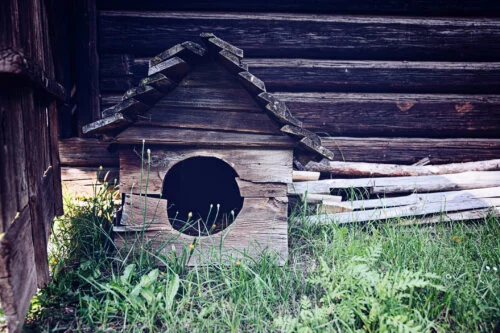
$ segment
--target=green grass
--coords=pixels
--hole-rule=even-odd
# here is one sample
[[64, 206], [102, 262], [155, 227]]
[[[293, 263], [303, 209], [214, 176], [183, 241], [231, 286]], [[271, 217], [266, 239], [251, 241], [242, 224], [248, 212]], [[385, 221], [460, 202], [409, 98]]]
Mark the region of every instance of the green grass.
[[[301, 223], [289, 225], [289, 261], [281, 268], [272, 253], [264, 253], [258, 258], [248, 257], [192, 267], [185, 266], [191, 251], [187, 248], [181, 256], [170, 252], [162, 255], [145, 245], [129, 253], [117, 252], [109, 235], [112, 209], [112, 197], [107, 191], [101, 191], [85, 205], [77, 205], [69, 199], [66, 203], [66, 215], [56, 221], [51, 246], [52, 283], [38, 293], [32, 304], [25, 331], [69, 331], [192, 332], [290, 331], [305, 332], [322, 331], [418, 332], [422, 331], [493, 332], [500, 319], [500, 282], [498, 269], [500, 265], [500, 231], [498, 219], [493, 217], [474, 223], [441, 224], [432, 226], [397, 226], [392, 222], [344, 227], [334, 225], [309, 227], [302, 216]], [[154, 266], [159, 260], [165, 267]]]

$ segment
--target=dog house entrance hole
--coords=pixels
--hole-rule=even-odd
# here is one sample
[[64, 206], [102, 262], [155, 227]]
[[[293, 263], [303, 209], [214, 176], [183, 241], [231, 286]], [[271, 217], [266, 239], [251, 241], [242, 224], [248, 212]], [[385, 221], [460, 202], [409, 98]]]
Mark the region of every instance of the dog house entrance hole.
[[220, 159], [212, 157], [192, 157], [177, 163], [169, 170], [164, 179], [163, 184], [162, 196], [167, 200], [168, 206], [167, 211], [171, 225], [175, 229], [185, 234], [194, 236], [214, 234], [227, 228], [234, 220], [243, 206], [243, 199], [240, 194], [239, 188], [235, 179], [237, 175], [232, 167]]

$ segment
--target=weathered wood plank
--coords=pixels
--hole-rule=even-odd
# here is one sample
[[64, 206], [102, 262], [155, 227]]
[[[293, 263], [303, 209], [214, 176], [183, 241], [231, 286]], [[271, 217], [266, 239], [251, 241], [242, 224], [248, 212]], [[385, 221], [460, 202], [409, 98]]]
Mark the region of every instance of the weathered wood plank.
[[59, 141], [59, 149], [61, 165], [68, 166], [119, 166], [119, 160], [118, 153], [108, 151], [109, 143], [100, 141], [92, 138], [78, 138], [73, 138], [65, 139]]
[[200, 45], [191, 41], [187, 41], [180, 44], [175, 45], [164, 51], [152, 58], [149, 62], [149, 68], [153, 67], [171, 58], [176, 57], [181, 59], [191, 65], [199, 63], [206, 54], [206, 50]]
[[13, 221], [9, 229], [0, 239], [0, 297], [3, 313], [6, 317], [8, 321], [9, 332], [20, 332], [30, 305], [30, 301], [37, 289], [37, 280], [36, 269], [32, 236], [32, 228], [30, 216], [30, 209], [27, 205], [16, 217]]
[[177, 109], [166, 108], [163, 103], [159, 102], [156, 106], [149, 110], [148, 114], [139, 118], [136, 124], [140, 126], [148, 126], [152, 125], [156, 126], [175, 127], [193, 129], [218, 130], [251, 133], [257, 133], [281, 135], [280, 128], [278, 124], [267, 115], [263, 113], [237, 112], [196, 109], [191, 110], [187, 109], [181, 111]]
[[23, 103], [26, 97], [25, 94], [31, 91], [29, 88], [23, 88], [2, 82], [0, 85], [0, 144], [2, 148], [2, 158], [0, 158], [0, 232], [5, 232], [9, 227], [17, 212], [27, 205], [29, 196], [28, 187], [28, 180], [26, 172], [27, 162], [29, 158], [26, 153], [25, 139], [23, 121]]
[[247, 198], [256, 197], [282, 197], [287, 196], [287, 188], [286, 184], [280, 183], [274, 183], [270, 182], [266, 183], [261, 183], [235, 178], [238, 185], [241, 197]]
[[125, 201], [122, 210], [122, 216], [120, 224], [128, 228], [135, 227], [135, 230], [155, 230], [174, 231], [168, 219], [167, 209], [168, 205], [167, 200], [163, 199], [149, 197], [129, 194], [125, 194]]
[[419, 176], [458, 173], [472, 171], [485, 171], [500, 170], [500, 158], [493, 160], [450, 164], [436, 165], [426, 165], [422, 166], [372, 163], [358, 162], [334, 162], [324, 160], [320, 162], [316, 162], [312, 161], [305, 165], [305, 169], [311, 172], [317, 172], [319, 177], [319, 172], [335, 175], [360, 176], [373, 176], [377, 177], [384, 176]]
[[[205, 263], [213, 262], [217, 256], [224, 255], [224, 260], [241, 258], [244, 250], [251, 255], [257, 255], [264, 249], [277, 252], [280, 257], [280, 264], [284, 264], [288, 254], [287, 227], [287, 212], [288, 200], [285, 196], [275, 198], [245, 198], [243, 207], [233, 223], [225, 230], [209, 236], [195, 237], [186, 235], [176, 231], [171, 232], [167, 229], [162, 232], [157, 230], [149, 231], [144, 234], [147, 239], [153, 242], [157, 249], [163, 249], [167, 252], [171, 251], [173, 244], [178, 252], [190, 244], [196, 244], [193, 256], [188, 264]], [[140, 241], [136, 234], [127, 232], [127, 228], [115, 227], [114, 229], [118, 234], [115, 241], [119, 248], [129, 246]], [[223, 254], [213, 251], [221, 245], [223, 250]], [[137, 230], [137, 227], [131, 227], [132, 230]], [[167, 249], [164, 244], [168, 244]]]
[[487, 208], [500, 205], [500, 198], [477, 198], [472, 195], [465, 193], [458, 194], [454, 193], [441, 202], [420, 203], [413, 205], [390, 208], [361, 211], [348, 212], [335, 214], [329, 214], [313, 216], [308, 217], [308, 223], [335, 223], [339, 224], [363, 222], [419, 216], [423, 215], [445, 213], [449, 212]]
[[[307, 92], [390, 92], [427, 93], [465, 93], [496, 94], [500, 85], [500, 62], [446, 62], [347, 60], [282, 59], [256, 58], [245, 58], [243, 62], [247, 69], [264, 81], [269, 91]], [[135, 58], [128, 54], [117, 55], [104, 53], [100, 55], [102, 60], [101, 77], [101, 88], [103, 92], [118, 91], [123, 91], [139, 83], [148, 71], [148, 58]], [[233, 63], [234, 68], [239, 68]]]
[[[465, 60], [496, 61], [500, 53], [500, 23], [495, 20], [480, 18], [471, 19], [445, 18], [411, 18], [389, 17], [345, 16], [270, 13], [264, 13], [257, 16], [250, 13], [228, 13], [184, 12], [162, 12], [102, 11], [100, 18], [100, 45], [102, 53], [119, 52], [148, 56], [161, 52], [168, 45], [173, 45], [193, 38], [191, 36], [207, 31], [216, 31], [219, 36], [229, 42], [237, 42], [237, 46], [243, 49], [248, 57], [288, 57], [292, 53], [294, 57], [343, 59], [418, 60]], [[145, 38], [145, 34], [154, 30], [155, 38]]]
[[429, 193], [425, 194], [421, 193], [413, 193], [407, 196], [399, 197], [364, 200], [357, 200], [346, 202], [353, 210], [364, 210], [378, 208], [385, 208], [401, 206], [414, 205], [423, 202], [427, 203], [444, 202], [446, 199], [454, 194], [462, 194], [467, 193], [476, 198], [491, 198], [500, 197], [500, 187], [490, 187], [492, 188], [467, 190], [459, 191], [447, 192]]
[[106, 181], [112, 188], [116, 182], [117, 187], [119, 183], [119, 167], [114, 168], [104, 167], [102, 170], [97, 167], [61, 167], [61, 175], [64, 191], [76, 198], [83, 197], [93, 197], [95, 193], [94, 186], [97, 186], [97, 190]]
[[168, 59], [153, 66], [149, 68], [148, 75], [149, 76], [160, 73], [171, 79], [176, 82], [180, 82], [184, 77], [192, 68], [182, 59], [177, 57], [173, 57]]
[[400, 92], [423, 93], [469, 93], [493, 94], [497, 93], [500, 86], [500, 62], [482, 63], [395, 61], [358, 61], [295, 59], [245, 59], [244, 61], [249, 67], [251, 72], [262, 79], [266, 84], [269, 91], [326, 92]]
[[320, 174], [320, 172], [310, 171], [300, 171], [294, 170], [292, 173], [292, 179], [294, 182], [301, 181], [312, 181], [319, 180]]
[[317, 204], [325, 202], [327, 203], [330, 202], [337, 203], [342, 201], [342, 197], [340, 196], [336, 196], [325, 194], [312, 194], [307, 193], [307, 194], [301, 196], [302, 200], [312, 204]]
[[465, 139], [461, 138], [453, 139], [404, 138], [383, 138], [379, 137], [367, 138], [343, 137], [338, 137], [334, 138], [322, 138], [323, 145], [335, 153], [335, 160], [362, 162], [412, 164], [427, 156], [433, 164], [438, 164], [462, 162], [496, 159], [500, 156], [500, 139]]
[[[312, 131], [324, 133], [334, 136], [364, 136], [447, 137], [487, 137], [498, 138], [500, 134], [499, 128], [500, 120], [500, 99], [498, 95], [425, 95], [393, 94], [358, 94], [314, 93], [273, 93], [276, 97], [285, 102], [296, 117], [304, 123], [304, 127]], [[421, 121], [424, 119], [433, 119], [433, 121]]]
[[118, 131], [128, 126], [134, 122], [128, 117], [117, 111], [116, 113], [86, 125], [82, 127], [82, 133], [84, 134], [113, 133], [113, 131]]
[[500, 186], [500, 171], [479, 171], [477, 172], [467, 172], [455, 174], [425, 176], [405, 177], [360, 178], [350, 179], [333, 179], [314, 181], [310, 181], [294, 183], [289, 185], [289, 193], [294, 194], [315, 193], [330, 193], [330, 189], [353, 188], [369, 188], [371, 193], [378, 193], [382, 194], [386, 193], [425, 192], [454, 190], [463, 189], [486, 188]]
[[289, 148], [295, 146], [295, 141], [287, 136], [281, 135], [253, 134], [247, 133], [225, 132], [203, 130], [185, 129], [157, 127], [148, 126], [144, 127], [136, 126], [132, 126], [123, 131], [115, 138], [115, 142], [121, 144], [136, 144], [144, 140], [150, 144], [161, 144], [189, 146], [199, 146], [238, 147], [274, 147]]
[[495, 208], [475, 209], [476, 210], [449, 213], [437, 215], [426, 217], [419, 217], [419, 218], [406, 221], [399, 222], [398, 224], [403, 226], [408, 225], [423, 225], [439, 223], [445, 223], [461, 221], [474, 220], [483, 220], [491, 215], [496, 216], [500, 216], [500, 208], [496, 207]]
[[[223, 160], [234, 168], [240, 180], [257, 183], [277, 183], [286, 184], [292, 182], [292, 150], [254, 149], [173, 149], [167, 150], [161, 147], [151, 146], [151, 161], [147, 194], [162, 194], [163, 178], [169, 169], [178, 162], [191, 157], [202, 156], [215, 157]], [[130, 148], [121, 150], [120, 157], [120, 192], [125, 193], [140, 193], [141, 165], [141, 148], [137, 149]], [[147, 173], [147, 164], [145, 164], [143, 175], [143, 193], [145, 188]], [[248, 188], [249, 195], [254, 196], [256, 191]], [[271, 191], [281, 191], [280, 187]]]
[[78, 129], [80, 136], [82, 126], [101, 118], [99, 99], [99, 60], [97, 48], [98, 42], [98, 34], [97, 27], [98, 13], [95, 0], [77, 0], [74, 5], [75, 34], [76, 48], [75, 55], [77, 67], [82, 70], [75, 71], [76, 88], [77, 92], [76, 96], [77, 114]]
[[99, 9], [136, 10], [204, 10], [227, 11], [274, 12], [293, 12], [355, 14], [385, 14], [439, 16], [500, 16], [500, 7], [498, 3], [485, 0], [463, 0], [459, 2], [447, 0], [437, 2], [429, 0], [420, 0], [402, 3], [397, 0], [378, 2], [366, 0], [353, 2], [348, 0], [334, 1], [327, 0], [307, 1], [299, 1], [277, 0], [271, 1], [261, 0], [243, 1], [219, 0], [207, 2], [192, 1], [168, 2], [161, 0], [146, 0], [139, 2], [126, 2], [118, 0], [98, 0]]

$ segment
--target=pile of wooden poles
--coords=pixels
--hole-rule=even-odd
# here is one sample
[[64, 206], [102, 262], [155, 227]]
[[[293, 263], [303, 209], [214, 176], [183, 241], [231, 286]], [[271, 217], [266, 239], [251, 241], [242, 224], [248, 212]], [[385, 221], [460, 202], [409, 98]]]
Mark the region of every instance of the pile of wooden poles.
[[[438, 165], [428, 165], [429, 160], [425, 159], [414, 165], [401, 165], [330, 161], [310, 162], [299, 171], [294, 171], [294, 181], [288, 188], [289, 195], [299, 196], [310, 205], [316, 205], [317, 209], [315, 214], [307, 217], [311, 223], [336, 223], [340, 224], [394, 219], [398, 219], [400, 223], [420, 223], [424, 224], [446, 221], [473, 220], [484, 218], [489, 214], [500, 214], [500, 159], [484, 161]], [[344, 198], [330, 193], [341, 193], [342, 191], [354, 193], [368, 193], [368, 198], [362, 199]], [[416, 216], [419, 219], [409, 219]]]

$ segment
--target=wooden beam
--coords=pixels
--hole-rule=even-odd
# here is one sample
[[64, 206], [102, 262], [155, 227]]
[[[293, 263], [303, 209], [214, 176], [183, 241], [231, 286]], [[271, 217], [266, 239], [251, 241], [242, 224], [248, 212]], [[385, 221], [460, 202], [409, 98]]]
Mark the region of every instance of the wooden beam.
[[346, 162], [330, 161], [324, 160], [320, 162], [316, 162], [312, 161], [305, 165], [305, 169], [309, 171], [321, 173], [326, 173], [334, 175], [361, 176], [361, 177], [372, 176], [378, 177], [383, 176], [395, 177], [402, 176], [414, 176], [433, 175], [448, 174], [475, 171], [483, 171], [500, 170], [500, 158], [493, 160], [450, 164], [438, 165], [429, 165], [421, 166], [407, 165], [387, 164], [356, 162]]
[[[500, 62], [446, 62], [406, 61], [344, 60], [289, 59], [247, 58], [241, 62], [253, 73], [264, 81], [269, 91], [294, 92], [338, 92], [393, 93], [468, 94], [472, 93], [481, 94], [497, 94], [499, 85]], [[148, 71], [148, 64], [149, 58], [136, 58], [128, 54], [109, 54], [105, 53], [100, 55], [101, 59], [101, 92], [123, 91], [138, 84]]]
[[294, 183], [289, 185], [289, 193], [294, 194], [315, 193], [322, 193], [329, 194], [331, 189], [368, 188], [371, 193], [387, 193], [402, 193], [415, 191], [419, 193], [426, 192], [465, 189], [484, 188], [500, 186], [500, 171], [482, 171], [477, 172], [467, 172], [456, 174], [408, 177], [359, 178], [353, 179], [334, 179]]
[[[478, 18], [427, 18], [350, 16], [262, 13], [257, 16], [251, 13], [175, 12], [165, 11], [159, 12], [127, 11], [101, 11], [100, 20], [100, 41], [101, 53], [113, 53], [120, 52], [147, 56], [161, 52], [166, 45], [174, 45], [180, 42], [191, 39], [193, 35], [208, 31], [215, 31], [227, 41], [234, 42], [245, 51], [247, 57], [289, 57], [291, 53], [295, 57], [306, 58], [404, 60], [421, 60], [458, 61], [462, 60], [497, 61], [500, 53], [500, 25], [497, 20]], [[144, 37], [151, 31], [156, 35], [153, 39]], [[294, 31], [293, 37], [288, 31]]]
[[108, 142], [104, 142], [91, 138], [78, 138], [73, 138], [65, 139], [59, 141], [59, 150], [61, 165], [66, 166], [92, 166], [96, 167], [103, 166], [118, 166], [119, 164], [118, 152], [111, 152], [108, 150], [109, 144]]
[[462, 138], [450, 139], [408, 138], [391, 138], [375, 137], [367, 138], [345, 137], [325, 138], [322, 138], [322, 144], [327, 148], [334, 152], [336, 160], [358, 162], [412, 164], [424, 157], [428, 157], [433, 164], [438, 164], [462, 162], [496, 159], [500, 156], [500, 139], [479, 139], [475, 138], [469, 139]]
[[500, 16], [500, 7], [498, 3], [485, 0], [463, 0], [458, 3], [452, 0], [447, 0], [436, 2], [425, 0], [416, 0], [402, 4], [396, 0], [380, 2], [374, 2], [367, 0], [353, 2], [347, 0], [331, 2], [330, 0], [317, 0], [313, 3], [305, 1], [276, 0], [272, 1], [262, 0], [241, 0], [237, 2], [229, 0], [216, 0], [208, 2], [196, 2], [188, 1], [166, 2], [162, 0], [146, 0], [139, 2], [125, 2], [118, 0], [100, 0], [98, 4], [100, 9], [110, 10], [114, 9], [121, 10], [141, 10], [158, 11], [175, 10], [234, 11], [257, 12], [253, 15], [263, 12], [281, 12], [318, 13], [323, 14], [328, 13], [347, 14], [392, 15], [455, 16], [461, 17], [466, 16], [487, 16], [496, 17]]
[[[340, 136], [344, 135], [366, 137], [374, 136], [395, 137], [456, 137], [461, 138], [468, 137], [481, 138], [486, 137], [499, 138], [500, 108], [500, 95], [430, 95], [408, 94], [316, 93], [274, 93], [273, 95], [285, 102], [289, 109], [293, 112], [294, 116], [303, 121], [303, 127], [317, 133], [324, 133], [331, 136]], [[433, 121], [421, 121], [430, 118], [439, 120]]]
[[500, 62], [447, 62], [395, 61], [339, 60], [287, 59], [249, 58], [243, 61], [250, 67], [253, 74], [260, 77], [266, 84], [268, 91], [306, 92], [393, 92], [429, 93], [433, 94], [440, 93], [468, 94], [472, 93], [485, 94], [496, 94], [500, 86]]

